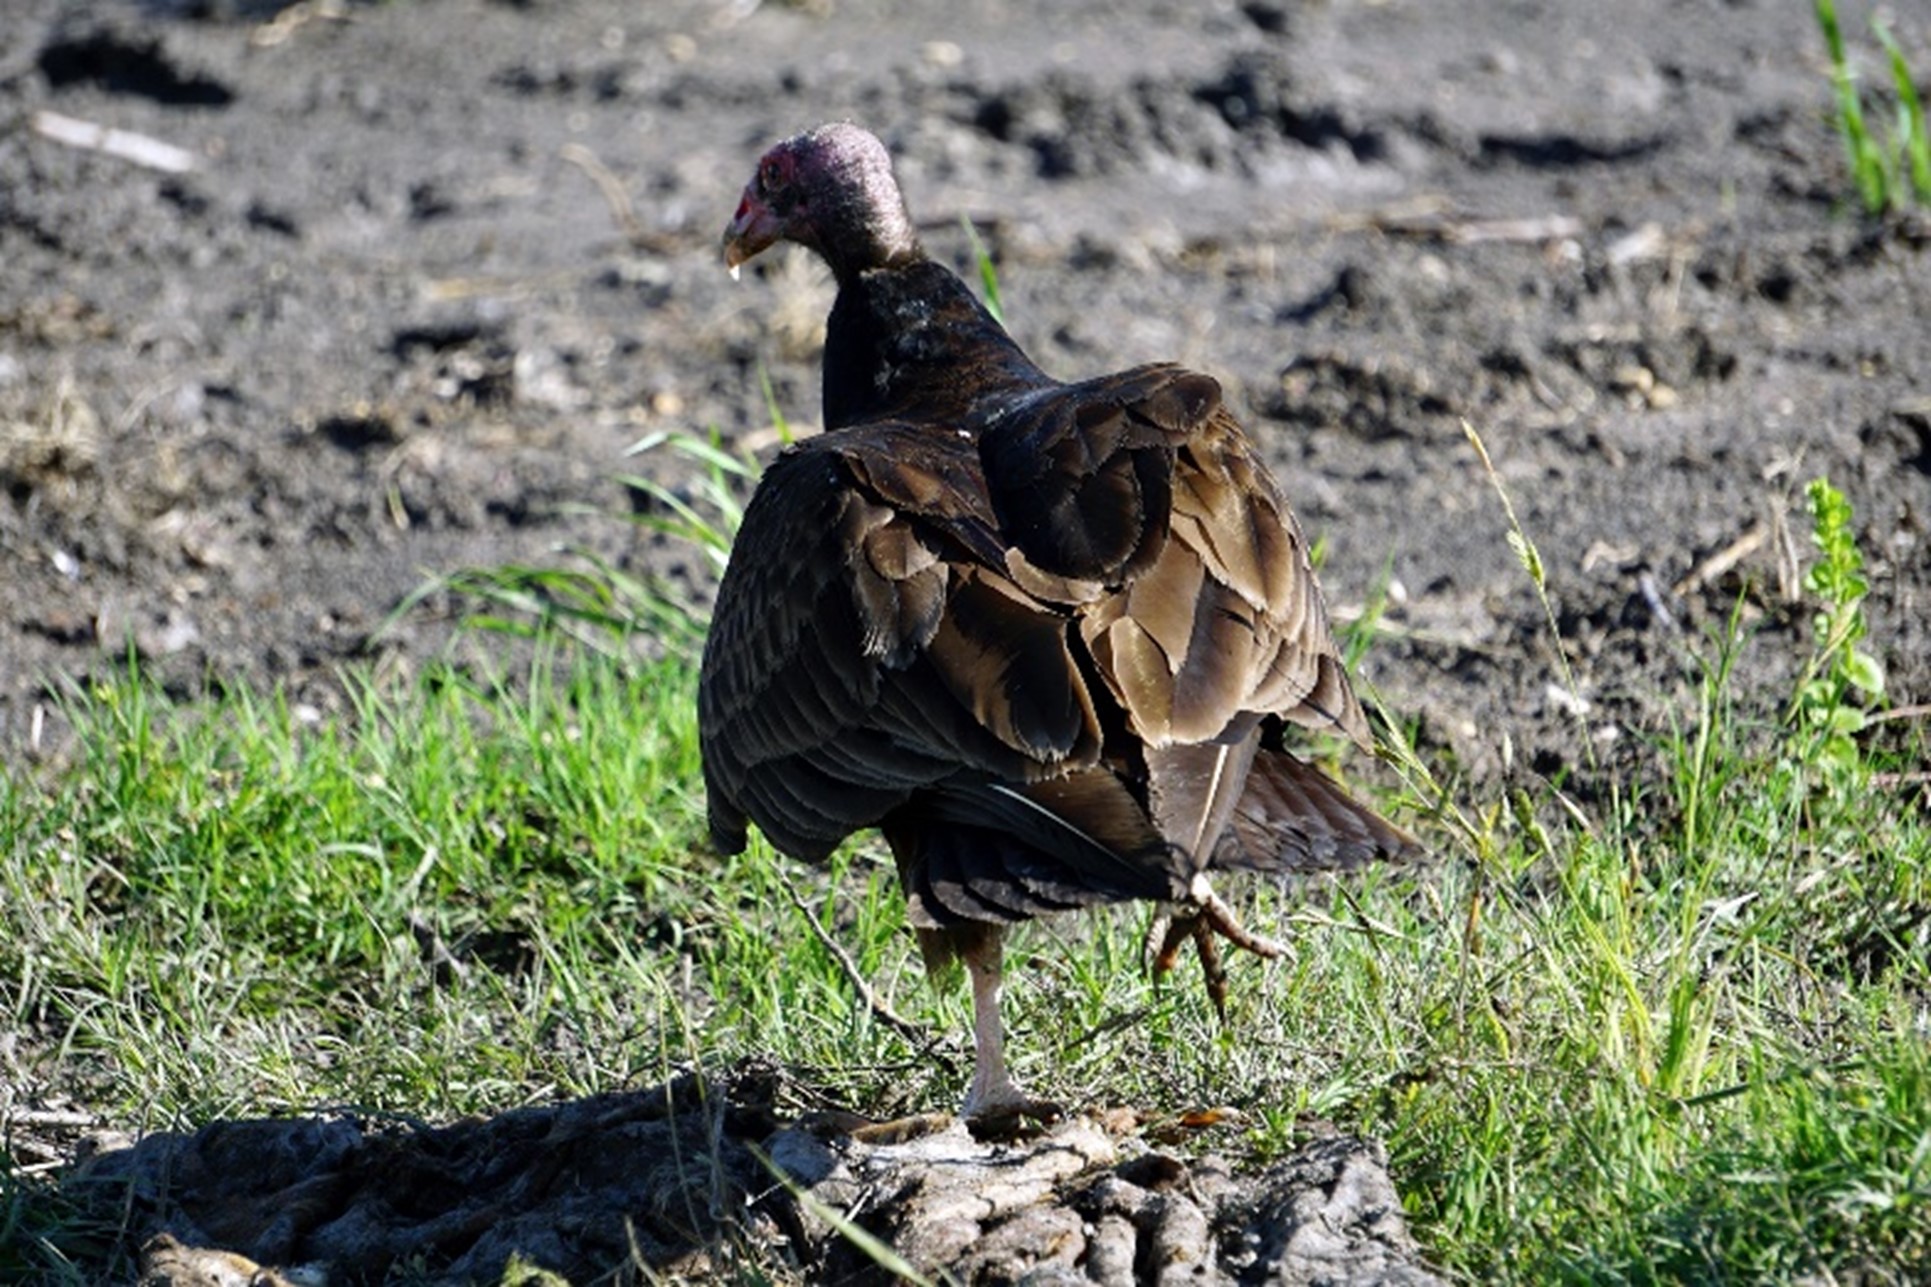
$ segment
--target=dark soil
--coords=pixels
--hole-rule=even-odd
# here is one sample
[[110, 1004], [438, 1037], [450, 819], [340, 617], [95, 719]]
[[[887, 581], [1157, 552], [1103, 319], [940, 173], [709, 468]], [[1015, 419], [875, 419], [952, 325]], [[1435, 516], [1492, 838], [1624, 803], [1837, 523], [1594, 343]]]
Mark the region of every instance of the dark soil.
[[[816, 419], [816, 349], [830, 284], [801, 254], [768, 255], [741, 284], [723, 274], [717, 237], [762, 146], [807, 124], [850, 115], [886, 137], [934, 253], [968, 266], [961, 214], [989, 238], [1013, 330], [1048, 370], [1069, 376], [1175, 358], [1217, 375], [1277, 466], [1307, 528], [1326, 541], [1328, 595], [1346, 617], [1390, 576], [1387, 630], [1364, 667], [1390, 710], [1416, 719], [1430, 753], [1479, 776], [1529, 770], [1588, 793], [1608, 776], [1654, 772], [1648, 743], [1695, 674], [1689, 660], [1739, 603], [1755, 634], [1736, 671], [1746, 700], [1774, 709], [1809, 644], [1803, 482], [1826, 474], [1850, 494], [1870, 569], [1873, 640], [1898, 705], [1931, 698], [1931, 220], [1854, 214], [1811, 7], [1754, 0], [1065, 3], [756, 4], [756, 0], [412, 0], [375, 6], [235, 0], [8, 0], [0, 40], [0, 763], [17, 772], [61, 759], [60, 683], [125, 669], [130, 648], [174, 689], [275, 684], [327, 713], [344, 663], [406, 668], [462, 641], [437, 603], [379, 627], [424, 578], [463, 567], [559, 561], [567, 544], [703, 588], [696, 555], [610, 518], [636, 503], [614, 475], [670, 465], [624, 449], [650, 432], [717, 428], [728, 440], [770, 440], [760, 371], [794, 423]], [[1541, 611], [1463, 421], [1477, 427], [1542, 557], [1602, 768], [1591, 781]], [[185, 148], [194, 166], [175, 174], [49, 138], [49, 112]], [[1915, 67], [1931, 69], [1931, 9], [1897, 5], [1890, 24]], [[1882, 84], [1862, 4], [1840, 5], [1870, 85]]]
[[[1543, 773], [1573, 768], [1578, 740], [1563, 703], [1550, 699], [1549, 635], [1461, 420], [1479, 428], [1542, 554], [1598, 738], [1650, 728], [1684, 676], [1683, 653], [1744, 596], [1762, 635], [1742, 664], [1743, 685], [1774, 698], [1805, 643], [1792, 572], [1805, 559], [1801, 483], [1825, 473], [1851, 493], [1872, 567], [1875, 638], [1899, 702], [1926, 696], [1931, 430], [1931, 287], [1924, 222], [1852, 215], [1819, 39], [1806, 6], [1762, 3], [1060, 5], [1049, 19], [993, 0], [880, 6], [435, 0], [367, 7], [205, 0], [141, 5], [15, 0], [0, 38], [0, 612], [0, 761], [19, 763], [60, 745], [55, 680], [124, 668], [129, 645], [174, 686], [280, 683], [326, 712], [345, 660], [408, 662], [445, 645], [448, 614], [417, 613], [376, 637], [397, 602], [433, 572], [557, 558], [570, 542], [645, 569], [698, 576], [691, 552], [571, 509], [627, 510], [624, 448], [652, 430], [764, 431], [761, 367], [794, 421], [816, 418], [815, 344], [830, 287], [802, 256], [775, 255], [737, 285], [720, 271], [716, 237], [761, 146], [808, 123], [849, 114], [887, 137], [934, 251], [966, 263], [962, 213], [988, 231], [1014, 330], [1049, 369], [1071, 376], [1168, 357], [1218, 375], [1279, 466], [1306, 525], [1329, 543], [1328, 591], [1345, 615], [1388, 573], [1395, 598], [1367, 670], [1388, 705], [1479, 772], [1503, 746]], [[43, 110], [153, 137], [191, 152], [196, 168], [173, 175], [43, 138], [32, 125]], [[1892, 24], [1917, 66], [1931, 65], [1931, 16], [1912, 10]], [[1743, 537], [1750, 552], [1719, 576], [1698, 569]], [[592, 176], [622, 192], [625, 223]]]

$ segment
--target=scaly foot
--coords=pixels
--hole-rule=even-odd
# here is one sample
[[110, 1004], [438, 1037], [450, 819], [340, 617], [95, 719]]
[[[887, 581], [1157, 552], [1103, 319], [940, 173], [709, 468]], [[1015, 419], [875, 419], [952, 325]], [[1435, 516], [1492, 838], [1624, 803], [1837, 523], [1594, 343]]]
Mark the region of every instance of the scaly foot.
[[1001, 1092], [980, 1103], [968, 1102], [961, 1114], [972, 1137], [982, 1140], [1006, 1140], [1033, 1135], [1065, 1118], [1065, 1112], [1058, 1103], [1026, 1094], [1013, 1083], [1007, 1082]]

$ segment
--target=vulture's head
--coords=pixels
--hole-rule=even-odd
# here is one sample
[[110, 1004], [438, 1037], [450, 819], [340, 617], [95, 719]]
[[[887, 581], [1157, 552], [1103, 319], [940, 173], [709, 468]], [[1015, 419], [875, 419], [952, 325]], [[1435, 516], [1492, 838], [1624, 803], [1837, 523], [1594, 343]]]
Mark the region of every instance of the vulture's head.
[[902, 197], [893, 176], [889, 152], [875, 136], [854, 124], [840, 122], [821, 126], [776, 144], [761, 159], [722, 238], [725, 261], [735, 277], [738, 267], [777, 241], [789, 241], [812, 250], [826, 260], [841, 283], [866, 270], [915, 258], [921, 253]]

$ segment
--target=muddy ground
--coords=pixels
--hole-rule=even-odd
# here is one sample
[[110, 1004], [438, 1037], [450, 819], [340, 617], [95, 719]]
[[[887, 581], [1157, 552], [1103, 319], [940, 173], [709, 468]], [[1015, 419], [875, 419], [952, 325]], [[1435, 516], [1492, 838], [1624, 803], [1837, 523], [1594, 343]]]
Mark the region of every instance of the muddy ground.
[[[1807, 644], [1801, 485], [1826, 474], [1850, 493], [1871, 571], [1873, 642], [1900, 705], [1931, 697], [1931, 221], [1854, 215], [1811, 7], [1762, 0], [1242, 3], [1019, 3], [702, 0], [415, 0], [385, 4], [8, 0], [0, 39], [0, 763], [23, 773], [62, 759], [59, 682], [123, 669], [129, 647], [182, 694], [212, 683], [279, 684], [326, 713], [344, 663], [405, 669], [454, 644], [440, 604], [378, 629], [425, 577], [463, 567], [556, 561], [569, 545], [703, 588], [699, 558], [610, 517], [641, 503], [614, 476], [670, 464], [624, 450], [653, 432], [715, 429], [730, 441], [770, 441], [761, 370], [794, 423], [816, 419], [816, 350], [830, 283], [799, 255], [770, 255], [736, 285], [721, 271], [716, 239], [759, 150], [801, 126], [849, 115], [885, 136], [932, 251], [965, 265], [964, 214], [993, 246], [1012, 328], [1048, 370], [1068, 376], [1174, 357], [1220, 377], [1328, 551], [1327, 589], [1345, 616], [1388, 574], [1391, 606], [1365, 672], [1440, 761], [1476, 774], [1576, 771], [1580, 745], [1533, 592], [1505, 543], [1505, 518], [1461, 424], [1477, 426], [1541, 553], [1605, 773], [1639, 773], [1701, 647], [1740, 599], [1756, 635], [1737, 672], [1748, 700], [1773, 708]], [[1931, 69], [1931, 9], [1899, 4], [1887, 16], [1914, 67]], [[60, 117], [139, 135], [132, 160], [63, 138]], [[1862, 4], [1844, 18], [1869, 84], [1882, 83]]]

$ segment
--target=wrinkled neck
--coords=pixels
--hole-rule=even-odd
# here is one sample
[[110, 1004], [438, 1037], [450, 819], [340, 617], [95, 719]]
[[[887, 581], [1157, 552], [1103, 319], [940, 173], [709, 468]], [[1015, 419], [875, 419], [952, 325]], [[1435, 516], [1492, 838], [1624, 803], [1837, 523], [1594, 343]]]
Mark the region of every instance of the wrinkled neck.
[[861, 175], [847, 182], [827, 184], [823, 208], [814, 211], [808, 231], [816, 235], [811, 247], [829, 264], [842, 290], [872, 270], [908, 267], [925, 258], [903, 199], [887, 175]]
[[921, 256], [906, 263], [859, 272], [843, 280], [828, 323], [824, 365], [823, 410], [827, 430], [887, 417], [914, 416], [923, 421], [949, 421], [970, 430], [975, 406], [988, 396], [1051, 383], [953, 273]]

